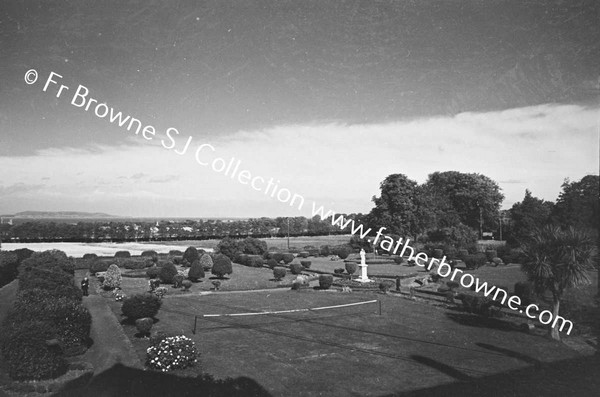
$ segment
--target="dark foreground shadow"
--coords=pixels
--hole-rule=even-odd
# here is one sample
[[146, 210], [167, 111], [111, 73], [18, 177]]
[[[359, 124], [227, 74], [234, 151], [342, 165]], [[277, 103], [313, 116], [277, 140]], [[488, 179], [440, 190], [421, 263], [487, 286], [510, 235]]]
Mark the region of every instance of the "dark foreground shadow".
[[499, 318], [488, 317], [484, 317], [472, 314], [460, 313], [446, 313], [448, 318], [459, 324], [471, 327], [488, 328], [508, 332], [522, 332], [521, 328], [517, 325], [509, 321], [503, 320]]
[[[443, 396], [477, 397], [484, 396], [591, 396], [596, 395], [600, 389], [600, 355], [591, 356], [540, 364], [535, 367], [528, 367], [523, 369], [479, 377], [471, 377], [458, 382], [410, 391], [389, 394], [384, 397], [412, 396], [416, 397]], [[422, 358], [420, 362], [447, 374], [458, 380], [465, 375], [453, 368], [429, 358]], [[514, 352], [504, 351], [507, 355], [516, 356]], [[527, 360], [526, 356], [518, 355], [520, 359]], [[490, 350], [500, 351], [495, 348]]]
[[264, 388], [255, 381], [246, 377], [232, 378], [217, 380], [209, 376], [200, 376], [196, 378], [184, 377], [152, 371], [146, 371], [128, 367], [121, 364], [117, 364], [107, 370], [93, 377], [89, 376], [83, 376], [68, 383], [59, 391], [51, 396], [56, 397], [78, 397], [82, 396], [93, 397], [156, 397], [211, 396], [219, 397], [238, 396], [247, 396], [266, 397], [271, 395]]

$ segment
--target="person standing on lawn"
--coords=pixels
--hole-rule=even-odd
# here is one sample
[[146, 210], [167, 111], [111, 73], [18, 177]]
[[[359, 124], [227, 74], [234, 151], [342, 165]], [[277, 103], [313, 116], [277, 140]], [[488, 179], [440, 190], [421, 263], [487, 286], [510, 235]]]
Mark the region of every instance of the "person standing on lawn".
[[85, 278], [81, 281], [81, 287], [83, 294], [83, 296], [88, 296], [89, 281], [87, 277], [83, 277]]

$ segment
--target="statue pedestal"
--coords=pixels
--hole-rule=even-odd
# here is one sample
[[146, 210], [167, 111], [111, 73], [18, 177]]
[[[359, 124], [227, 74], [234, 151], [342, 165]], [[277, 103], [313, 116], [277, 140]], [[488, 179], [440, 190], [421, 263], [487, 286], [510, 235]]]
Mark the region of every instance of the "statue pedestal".
[[372, 280], [368, 278], [367, 273], [367, 269], [368, 265], [362, 263], [358, 265], [360, 266], [361, 273], [360, 277], [355, 280], [355, 281], [367, 283], [365, 282], [371, 282]]

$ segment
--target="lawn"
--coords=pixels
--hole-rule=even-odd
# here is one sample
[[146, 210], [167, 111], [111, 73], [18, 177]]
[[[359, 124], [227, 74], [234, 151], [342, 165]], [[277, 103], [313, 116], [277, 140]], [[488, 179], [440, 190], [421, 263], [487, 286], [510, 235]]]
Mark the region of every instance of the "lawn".
[[[200, 367], [195, 369], [210, 373], [217, 377], [244, 376], [252, 378], [274, 395], [326, 395], [337, 396], [360, 395], [380, 395], [429, 387], [456, 381], [458, 374], [475, 378], [525, 367], [537, 362], [547, 362], [576, 357], [577, 353], [560, 344], [544, 338], [465, 320], [468, 315], [418, 302], [380, 294], [347, 294], [308, 290], [300, 291], [257, 292], [164, 298], [154, 330], [188, 335], [195, 341], [201, 353]], [[357, 306], [351, 309], [334, 309], [326, 311], [237, 318], [199, 319], [197, 334], [192, 334], [195, 314], [206, 314], [295, 309], [365, 301], [379, 298], [382, 303], [382, 315], [377, 315], [377, 305]], [[133, 326], [124, 326], [142, 360], [145, 356], [147, 341], [135, 338]], [[119, 304], [113, 304], [116, 311]]]

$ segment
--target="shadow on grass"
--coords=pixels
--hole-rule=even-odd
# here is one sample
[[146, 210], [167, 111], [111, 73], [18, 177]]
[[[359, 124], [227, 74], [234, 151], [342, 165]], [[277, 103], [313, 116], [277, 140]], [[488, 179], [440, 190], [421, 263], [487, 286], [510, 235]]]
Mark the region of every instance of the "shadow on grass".
[[511, 322], [496, 318], [488, 317], [484, 317], [472, 314], [446, 313], [447, 317], [459, 324], [472, 327], [489, 328], [509, 332], [522, 332], [519, 326]]
[[[597, 375], [600, 371], [600, 356], [596, 355], [541, 364], [537, 367], [531, 367], [474, 378], [467, 379], [453, 383], [415, 390], [388, 394], [384, 397], [415, 396], [448, 396], [475, 397], [491, 395], [496, 396], [589, 396], [596, 395], [600, 387], [600, 379]], [[446, 368], [433, 360], [428, 359], [422, 363], [444, 372]]]
[[422, 364], [426, 365], [460, 381], [467, 381], [472, 379], [472, 377], [448, 365], [427, 357], [419, 355], [411, 355], [410, 358]]
[[518, 352], [511, 350], [484, 343], [478, 342], [476, 345], [489, 350], [501, 353], [509, 357], [515, 358], [522, 361], [532, 365], [537, 368], [541, 367], [542, 363], [538, 360], [534, 358]]
[[118, 397], [122, 396], [135, 397], [160, 397], [209, 396], [221, 396], [225, 397], [234, 396], [247, 396], [266, 397], [271, 395], [263, 387], [251, 378], [243, 377], [220, 380], [215, 379], [208, 375], [201, 375], [195, 378], [178, 376], [154, 371], [146, 371], [132, 368], [116, 363], [113, 367], [93, 377], [83, 376], [68, 383], [60, 390], [51, 396], [56, 397], [77, 397], [81, 396], [92, 397]]

